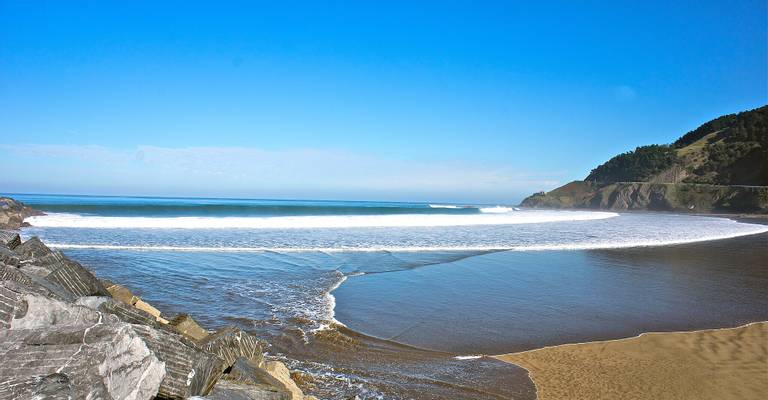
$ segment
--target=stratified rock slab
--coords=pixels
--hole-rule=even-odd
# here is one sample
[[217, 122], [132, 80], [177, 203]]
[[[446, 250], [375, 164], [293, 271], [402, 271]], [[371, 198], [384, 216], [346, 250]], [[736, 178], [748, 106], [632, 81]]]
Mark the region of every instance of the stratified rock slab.
[[108, 292], [103, 287], [97, 278], [81, 265], [78, 263], [65, 259], [53, 272], [46, 277], [47, 280], [58, 284], [76, 297], [100, 295], [108, 295]]
[[216, 385], [211, 394], [204, 398], [214, 400], [290, 400], [290, 393], [283, 391], [277, 391], [258, 386], [225, 381], [220, 381]]
[[0, 371], [0, 399], [61, 398], [66, 394], [75, 399], [152, 399], [165, 376], [164, 364], [152, 353], [131, 325], [123, 323], [97, 323], [85, 326], [55, 326], [42, 329], [0, 330], [0, 357], [2, 364]]
[[157, 395], [157, 399], [183, 399], [193, 396], [203, 396], [208, 394], [225, 369], [223, 361], [218, 356], [201, 351], [187, 343], [180, 335], [156, 329], [142, 325], [134, 325], [134, 329], [144, 340], [149, 348], [156, 354], [158, 358], [166, 363], [166, 375], [161, 384]]
[[263, 363], [263, 355], [261, 343], [257, 338], [237, 328], [232, 327], [228, 327], [222, 329], [215, 333], [206, 337], [200, 344], [203, 349], [218, 356], [224, 361], [227, 368], [233, 365], [237, 358], [242, 357], [251, 361], [258, 366]]
[[19, 234], [15, 232], [11, 231], [0, 230], [0, 246], [4, 246], [13, 251], [17, 246], [21, 244], [21, 240]]
[[100, 311], [116, 315], [121, 320], [128, 323], [144, 325], [160, 329], [161, 327], [154, 316], [144, 311], [122, 302], [109, 299], [99, 304], [98, 309]]
[[192, 317], [187, 314], [180, 314], [168, 322], [172, 326], [180, 333], [188, 337], [197, 341], [200, 341], [209, 336], [209, 332], [200, 326]]

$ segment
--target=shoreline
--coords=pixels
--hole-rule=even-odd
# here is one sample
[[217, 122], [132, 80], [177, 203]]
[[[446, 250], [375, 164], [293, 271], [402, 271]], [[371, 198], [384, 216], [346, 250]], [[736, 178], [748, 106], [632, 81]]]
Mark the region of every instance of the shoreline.
[[[495, 355], [490, 357], [521, 367], [527, 371], [536, 388], [538, 399], [543, 400], [584, 398], [600, 399], [620, 388], [622, 395], [635, 399], [657, 399], [660, 390], [667, 395], [677, 395], [681, 399], [758, 399], [768, 388], [768, 351], [766, 343], [768, 336], [768, 321], [755, 321], [740, 326], [686, 331], [656, 332], [644, 332], [635, 336], [617, 339], [563, 344], [518, 352]], [[721, 392], [713, 394], [704, 394], [700, 391], [689, 393], [678, 388], [680, 381], [669, 377], [685, 375], [685, 371], [698, 368], [710, 370], [710, 379], [718, 380]], [[752, 349], [747, 356], [735, 361], [743, 371], [716, 371], [730, 369], [728, 364], [743, 351], [742, 346]], [[658, 376], [658, 365], [665, 365], [666, 378]], [[673, 371], [668, 371], [665, 361], [674, 358]], [[621, 376], [609, 376], [621, 363]], [[689, 381], [685, 385], [707, 385], [701, 380]], [[758, 339], [743, 339], [747, 330]], [[707, 366], [701, 367], [696, 363], [702, 358]], [[730, 334], [735, 334], [735, 339], [727, 340]], [[711, 350], [717, 346], [730, 348]], [[687, 372], [695, 376], [696, 372]], [[622, 363], [622, 358], [629, 360]]]
[[[389, 339], [379, 337], [347, 328], [345, 324], [335, 319], [336, 299], [332, 292], [337, 289], [350, 277], [359, 274], [342, 274], [339, 281], [332, 285], [324, 295], [330, 306], [331, 323], [311, 331], [315, 333], [337, 330], [336, 323], [342, 328], [348, 329], [355, 335], [365, 335], [378, 340], [389, 342], [393, 344], [405, 346], [421, 351], [439, 353], [443, 353], [447, 355], [461, 363], [482, 362], [477, 359], [489, 359], [505, 361], [498, 358], [511, 354], [521, 354], [565, 346], [621, 341], [634, 339], [650, 334], [687, 333], [699, 332], [699, 330], [687, 331], [652, 331], [639, 333], [635, 336], [616, 339], [588, 341], [575, 343], [568, 343], [528, 350], [518, 353], [511, 353], [496, 355], [482, 355], [477, 353], [469, 355], [423, 348]], [[490, 249], [486, 248], [478, 249], [485, 252], [492, 251], [502, 252], [507, 251], [558, 251], [567, 250], [571, 251], [622, 249], [644, 247], [662, 247], [711, 241], [726, 240], [731, 238], [755, 235], [765, 233], [768, 229], [759, 232], [720, 237], [701, 239], [671, 243], [633, 244], [614, 247], [573, 248], [509, 249]], [[743, 222], [755, 224], [768, 223], [768, 219], [763, 218], [759, 222], [754, 220], [740, 220], [747, 217], [728, 215], [703, 214], [699, 216], [722, 217], [738, 222]], [[139, 249], [113, 248], [109, 247], [103, 250], [154, 250], [145, 248]], [[323, 251], [323, 249], [289, 249], [285, 252], [296, 251]], [[418, 252], [428, 250], [423, 248], [410, 248], [404, 251]], [[768, 322], [768, 321], [755, 321], [739, 327]], [[735, 328], [711, 328], [705, 330], [726, 330]], [[377, 249], [372, 251], [397, 251], [393, 249]], [[353, 251], [356, 249], [336, 249], [336, 251]], [[170, 248], [156, 250], [178, 250], [178, 248], [168, 247]], [[513, 365], [525, 369], [522, 365], [512, 363]], [[535, 379], [531, 378], [533, 385], [537, 384]], [[672, 213], [682, 215], [692, 215], [690, 214]], [[656, 212], [648, 211], [644, 213], [658, 213]], [[77, 248], [93, 248], [91, 247], [73, 247]], [[200, 251], [197, 249], [190, 249], [190, 251]], [[453, 250], [464, 250], [462, 249], [449, 249]], [[49, 247], [56, 247], [56, 244]]]

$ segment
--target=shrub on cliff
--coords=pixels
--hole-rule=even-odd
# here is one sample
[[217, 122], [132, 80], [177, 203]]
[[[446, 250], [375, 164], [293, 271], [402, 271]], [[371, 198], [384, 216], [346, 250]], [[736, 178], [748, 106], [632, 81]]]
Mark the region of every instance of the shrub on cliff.
[[638, 147], [633, 151], [627, 152], [614, 157], [605, 163], [592, 170], [586, 180], [600, 182], [641, 182], [645, 181], [652, 176], [661, 172], [671, 167], [678, 159], [675, 151], [671, 146], [665, 145], [650, 145]]

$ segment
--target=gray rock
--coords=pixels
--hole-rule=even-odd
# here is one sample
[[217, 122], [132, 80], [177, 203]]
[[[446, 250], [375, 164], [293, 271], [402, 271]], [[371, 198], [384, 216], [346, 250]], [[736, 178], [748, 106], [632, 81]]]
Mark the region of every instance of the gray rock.
[[12, 266], [16, 267], [20, 264], [20, 260], [18, 255], [11, 250], [7, 248], [0, 246], [0, 265]]
[[253, 362], [255, 365], [260, 366], [263, 362], [263, 352], [261, 342], [253, 336], [237, 328], [231, 327], [226, 327], [204, 338], [200, 343], [201, 348], [220, 357], [224, 361], [227, 368], [233, 365], [238, 357], [242, 357]]
[[283, 391], [267, 389], [263, 387], [226, 381], [220, 381], [216, 385], [211, 393], [204, 399], [217, 400], [286, 400], [290, 399], [290, 393]]
[[0, 246], [6, 247], [10, 250], [14, 250], [17, 246], [21, 244], [21, 240], [19, 235], [17, 232], [2, 230], [0, 230]]
[[81, 297], [75, 300], [75, 304], [87, 307], [96, 310], [102, 304], [112, 299], [105, 296], [84, 296], [86, 297]]
[[91, 296], [97, 295], [100, 296], [108, 296], [109, 294], [99, 281], [93, 274], [78, 263], [64, 258], [64, 261], [52, 272], [44, 279], [58, 284], [70, 293], [76, 297]]
[[15, 291], [5, 287], [5, 285], [0, 285], [0, 329], [6, 329], [10, 328], [13, 319], [21, 305], [20, 300], [21, 294]]
[[13, 250], [21, 256], [26, 260], [30, 260], [35, 258], [39, 258], [43, 257], [52, 253], [52, 251], [36, 236], [31, 238], [19, 245]]
[[130, 324], [122, 323], [106, 323], [99, 321], [92, 325], [80, 326], [55, 326], [42, 329], [0, 330], [0, 357], [2, 364], [0, 371], [0, 399], [38, 398], [109, 399], [150, 399], [154, 397], [165, 375], [165, 365], [149, 349]]
[[105, 314], [90, 308], [49, 298], [36, 293], [21, 285], [14, 285], [10, 282], [0, 282], [0, 296], [5, 297], [4, 304], [7, 300], [13, 309], [11, 319], [7, 328], [12, 330], [25, 329], [38, 329], [55, 326], [75, 326], [92, 325], [100, 321], [104, 323], [115, 323], [120, 321], [115, 315]]
[[10, 198], [4, 197], [0, 197], [0, 229], [17, 229], [23, 226], [27, 226], [29, 225], [23, 222], [25, 218], [34, 215], [42, 215], [43, 213], [26, 206], [22, 203]]
[[158, 329], [165, 329], [156, 319], [156, 317], [144, 311], [122, 302], [111, 299], [107, 299], [98, 306], [98, 310], [104, 312], [116, 315], [121, 320], [128, 323], [146, 325]]
[[137, 333], [142, 337], [149, 348], [156, 354], [158, 358], [166, 363], [166, 375], [161, 384], [157, 395], [157, 399], [183, 399], [193, 396], [203, 396], [209, 393], [224, 371], [224, 363], [218, 356], [204, 352], [193, 346], [179, 334], [156, 329], [143, 325], [132, 325]]

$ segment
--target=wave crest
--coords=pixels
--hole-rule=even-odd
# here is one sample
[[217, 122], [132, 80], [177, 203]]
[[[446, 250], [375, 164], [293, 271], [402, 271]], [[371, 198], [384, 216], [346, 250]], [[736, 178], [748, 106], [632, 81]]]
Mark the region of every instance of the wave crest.
[[434, 214], [320, 216], [274, 217], [114, 217], [51, 213], [47, 215], [30, 217], [26, 221], [35, 227], [54, 228], [128, 229], [295, 229], [340, 228], [409, 227], [432, 227], [531, 224], [553, 222], [580, 221], [596, 220], [617, 217], [618, 213], [608, 212], [578, 211], [551, 211], [533, 210], [509, 213], [512, 209], [505, 207], [492, 207], [480, 214], [456, 215]]

